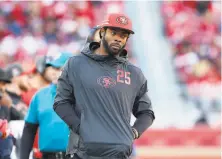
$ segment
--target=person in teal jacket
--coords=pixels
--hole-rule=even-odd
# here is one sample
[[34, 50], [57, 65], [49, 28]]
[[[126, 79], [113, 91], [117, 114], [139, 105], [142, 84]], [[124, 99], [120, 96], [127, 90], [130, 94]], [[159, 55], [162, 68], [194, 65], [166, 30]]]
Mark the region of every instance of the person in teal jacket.
[[36, 132], [39, 127], [39, 148], [43, 155], [43, 159], [65, 159], [65, 153], [68, 142], [69, 128], [62, 120], [53, 110], [53, 104], [56, 93], [57, 83], [58, 78], [61, 74], [61, 70], [66, 61], [72, 56], [72, 54], [66, 53], [62, 53], [57, 59], [53, 59], [50, 57], [46, 60], [46, 64], [50, 66], [47, 67], [51, 67], [52, 75], [54, 80], [50, 85], [38, 91], [34, 96], [31, 101], [28, 112], [25, 118], [25, 124], [21, 141], [21, 145], [20, 158], [23, 159], [28, 159], [33, 145]]

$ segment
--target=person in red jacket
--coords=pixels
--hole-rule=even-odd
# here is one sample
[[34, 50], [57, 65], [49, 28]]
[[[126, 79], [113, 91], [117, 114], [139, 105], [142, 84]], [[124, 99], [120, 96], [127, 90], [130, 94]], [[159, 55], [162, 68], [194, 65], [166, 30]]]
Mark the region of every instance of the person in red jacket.
[[11, 133], [10, 132], [8, 125], [8, 122], [5, 118], [4, 120], [0, 119], [0, 158], [3, 159], [10, 159], [11, 151], [12, 153], [13, 143], [13, 139], [12, 139], [13, 137]]

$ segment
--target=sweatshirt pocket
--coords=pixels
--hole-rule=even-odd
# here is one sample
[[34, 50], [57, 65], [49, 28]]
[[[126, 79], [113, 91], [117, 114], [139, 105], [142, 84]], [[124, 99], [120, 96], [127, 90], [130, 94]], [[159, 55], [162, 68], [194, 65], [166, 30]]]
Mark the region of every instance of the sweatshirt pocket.
[[130, 121], [127, 120], [124, 114], [122, 114], [122, 117], [126, 126], [128, 129], [128, 130], [130, 133], [132, 141], [134, 140], [134, 134], [132, 130], [132, 128], [130, 124]]

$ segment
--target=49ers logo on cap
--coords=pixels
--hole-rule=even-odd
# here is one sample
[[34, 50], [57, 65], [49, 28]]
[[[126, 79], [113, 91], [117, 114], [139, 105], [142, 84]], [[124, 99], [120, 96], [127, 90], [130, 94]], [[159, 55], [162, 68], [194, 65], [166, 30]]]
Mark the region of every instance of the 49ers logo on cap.
[[127, 18], [123, 16], [120, 16], [116, 18], [116, 21], [121, 24], [126, 25], [128, 24], [128, 19]]

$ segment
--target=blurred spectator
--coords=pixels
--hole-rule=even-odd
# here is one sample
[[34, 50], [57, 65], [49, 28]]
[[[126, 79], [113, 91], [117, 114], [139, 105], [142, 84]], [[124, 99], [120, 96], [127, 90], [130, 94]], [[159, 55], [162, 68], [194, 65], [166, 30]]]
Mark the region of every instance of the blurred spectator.
[[[12, 110], [10, 115], [10, 119], [13, 120], [21, 120], [23, 119], [25, 115], [27, 110], [27, 106], [22, 100], [21, 95], [24, 90], [25, 86], [22, 90], [21, 84], [22, 80], [20, 77], [20, 74], [21, 76], [23, 69], [22, 71], [21, 65], [15, 63], [15, 64], [10, 65], [6, 68], [6, 72], [7, 72], [11, 80], [11, 83], [7, 84], [5, 88], [5, 90], [10, 97], [12, 101]], [[23, 81], [24, 84], [22, 85], [25, 85], [27, 81]]]
[[11, 119], [11, 115], [13, 111], [12, 106], [12, 100], [8, 94], [5, 89], [6, 84], [11, 82], [11, 80], [8, 74], [4, 70], [0, 69], [0, 135], [0, 158], [10, 158], [10, 155], [12, 151], [14, 137], [10, 135], [5, 131], [8, 131], [8, 123]]
[[10, 156], [12, 151], [13, 145], [13, 137], [10, 132], [10, 130], [8, 126], [8, 122], [9, 121], [0, 119], [0, 158], [5, 159], [10, 159]]
[[31, 70], [24, 72], [23, 73], [20, 77], [19, 85], [25, 90], [21, 95], [23, 101], [28, 105], [29, 105], [33, 95], [40, 89], [48, 85], [51, 81], [50, 73], [50, 69], [46, 67], [46, 56], [40, 56], [36, 61], [35, 65]]
[[1, 110], [0, 113], [0, 117], [1, 119], [5, 119], [10, 120], [10, 108], [12, 104], [12, 100], [11, 99], [5, 90], [5, 88], [6, 84], [11, 82], [11, 81], [8, 75], [4, 70], [0, 69], [0, 106]]
[[36, 56], [45, 55], [53, 49], [60, 51], [72, 52], [74, 54], [78, 53], [82, 48], [84, 41], [90, 30], [94, 25], [101, 21], [108, 12], [120, 12], [123, 8], [122, 2], [117, 1], [113, 2], [105, 3], [101, 1], [96, 2], [94, 1], [85, 1], [71, 2], [53, 1], [45, 2], [47, 1], [25, 2], [14, 2], [6, 1], [0, 3], [0, 66], [2, 67], [15, 61], [21, 63], [24, 70], [26, 71], [27, 67], [31, 67], [35, 61]]

